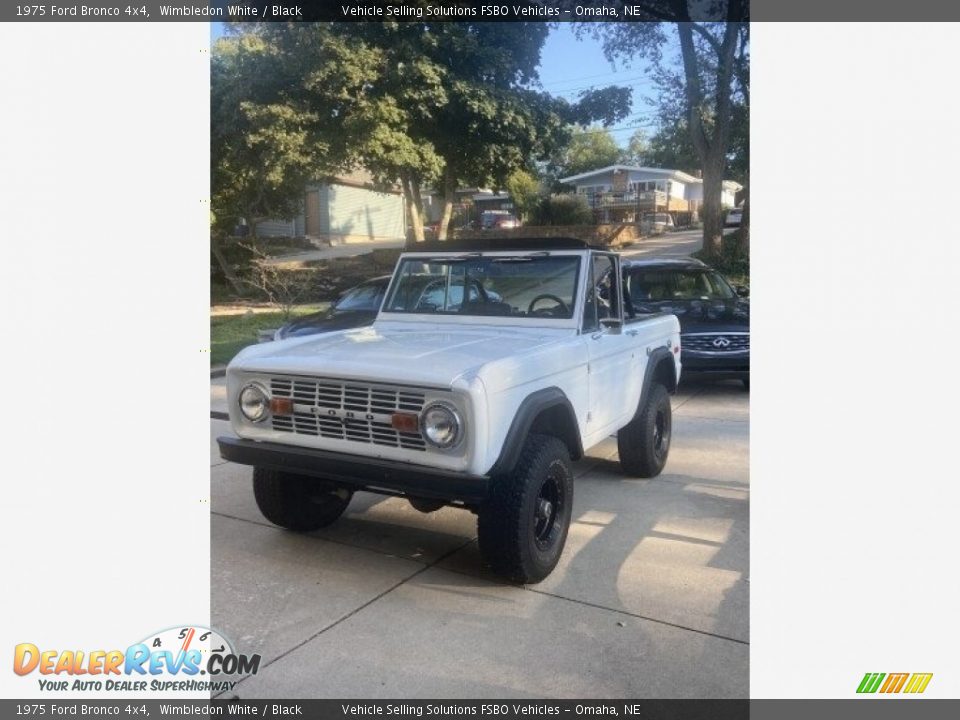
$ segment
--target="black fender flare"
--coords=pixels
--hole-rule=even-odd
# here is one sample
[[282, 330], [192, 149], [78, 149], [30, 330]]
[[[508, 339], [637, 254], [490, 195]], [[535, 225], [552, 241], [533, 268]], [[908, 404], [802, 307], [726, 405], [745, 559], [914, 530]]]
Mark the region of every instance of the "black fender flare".
[[659, 368], [666, 364], [669, 368], [669, 376], [666, 388], [670, 394], [675, 394], [677, 387], [676, 366], [671, 348], [660, 346], [650, 351], [644, 374], [639, 402], [634, 417], [637, 417], [645, 406], [651, 387], [655, 380], [661, 380], [661, 374], [667, 372]]
[[521, 403], [511, 424], [497, 460], [487, 474], [493, 476], [502, 475], [510, 472], [518, 461], [527, 437], [536, 420], [544, 411], [553, 410], [560, 413], [568, 429], [566, 433], [567, 437], [561, 438], [570, 447], [571, 459], [576, 460], [583, 456], [583, 447], [575, 412], [571, 402], [564, 392], [555, 385], [531, 393]]

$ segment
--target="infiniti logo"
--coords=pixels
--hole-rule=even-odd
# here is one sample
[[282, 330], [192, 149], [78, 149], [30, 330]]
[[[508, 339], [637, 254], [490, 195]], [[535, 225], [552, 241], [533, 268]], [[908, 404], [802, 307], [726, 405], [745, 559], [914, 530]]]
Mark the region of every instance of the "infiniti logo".
[[712, 345], [717, 348], [727, 348], [730, 344], [730, 339], [721, 336], [716, 338], [712, 341]]

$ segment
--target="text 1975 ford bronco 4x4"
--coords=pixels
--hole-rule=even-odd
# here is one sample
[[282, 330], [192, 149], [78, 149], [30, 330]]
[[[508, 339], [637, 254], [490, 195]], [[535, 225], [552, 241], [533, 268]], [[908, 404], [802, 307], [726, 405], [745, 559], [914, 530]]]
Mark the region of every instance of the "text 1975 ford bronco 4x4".
[[416, 509], [427, 512], [452, 504], [478, 514], [478, 540], [482, 555], [495, 571], [517, 582], [539, 582], [553, 570], [564, 546], [573, 509], [572, 463], [589, 448], [617, 432], [621, 468], [630, 476], [655, 477], [666, 463], [671, 433], [670, 395], [680, 375], [679, 324], [673, 315], [658, 314], [624, 318], [619, 257], [576, 241], [551, 239], [510, 245], [425, 243], [401, 254], [379, 315], [372, 326], [251, 346], [239, 354], [227, 368], [228, 399], [234, 436], [218, 439], [224, 459], [253, 466], [254, 497], [265, 518], [285, 528], [306, 532], [331, 524], [344, 512], [355, 490], [405, 496]]

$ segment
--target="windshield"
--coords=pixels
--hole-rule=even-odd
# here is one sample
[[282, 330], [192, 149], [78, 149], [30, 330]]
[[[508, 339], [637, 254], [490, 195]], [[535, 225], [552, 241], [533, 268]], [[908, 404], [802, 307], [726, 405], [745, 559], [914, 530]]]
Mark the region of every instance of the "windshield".
[[710, 270], [676, 270], [653, 269], [629, 271], [626, 276], [626, 289], [633, 304], [637, 305], [646, 302], [653, 302], [677, 300], [727, 300], [735, 297], [735, 293], [720, 275]]
[[398, 268], [389, 298], [383, 308], [383, 312], [451, 315], [535, 317], [558, 319], [568, 319], [573, 317], [580, 258], [574, 255], [558, 256], [545, 253], [532, 254], [413, 258], [405, 258]]
[[362, 285], [348, 291], [335, 303], [335, 309], [339, 311], [355, 311], [364, 310], [375, 311], [379, 308], [385, 288], [383, 284], [378, 282]]

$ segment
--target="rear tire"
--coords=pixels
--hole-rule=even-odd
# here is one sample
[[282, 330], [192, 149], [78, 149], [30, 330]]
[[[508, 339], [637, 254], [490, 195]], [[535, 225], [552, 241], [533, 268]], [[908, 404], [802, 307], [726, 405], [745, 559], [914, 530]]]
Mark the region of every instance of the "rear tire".
[[338, 519], [348, 506], [353, 493], [326, 481], [307, 476], [255, 467], [253, 474], [254, 496], [258, 507], [266, 519], [275, 524], [291, 530], [305, 532], [328, 526]]
[[617, 435], [620, 464], [626, 474], [636, 477], [649, 478], [659, 475], [667, 461], [672, 433], [672, 411], [669, 393], [663, 385], [656, 383], [651, 386], [644, 406], [633, 420], [619, 431]]
[[489, 496], [478, 511], [478, 539], [481, 555], [497, 574], [516, 582], [537, 583], [547, 577], [557, 565], [565, 543], [572, 513], [573, 491], [573, 472], [567, 446], [556, 437], [532, 434], [527, 439], [513, 473], [492, 479]]

